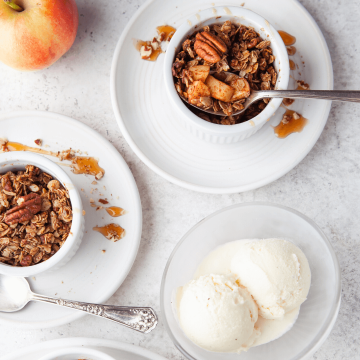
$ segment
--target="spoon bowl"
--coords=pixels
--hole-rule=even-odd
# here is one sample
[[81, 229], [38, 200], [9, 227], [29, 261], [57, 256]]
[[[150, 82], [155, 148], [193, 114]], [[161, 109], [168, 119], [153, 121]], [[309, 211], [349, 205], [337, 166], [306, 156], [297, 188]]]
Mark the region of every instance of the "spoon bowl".
[[31, 300], [31, 291], [28, 283], [25, 278], [4, 276], [0, 275], [0, 311], [5, 312], [15, 312], [24, 308], [27, 303]]
[[142, 333], [149, 333], [156, 327], [158, 322], [156, 313], [151, 307], [137, 307], [119, 306], [95, 304], [54, 298], [33, 293], [26, 279], [21, 277], [12, 277], [4, 275], [0, 275], [0, 312], [14, 312], [22, 309], [30, 301], [37, 301], [72, 308], [76, 310], [83, 311], [92, 315], [102, 317]]

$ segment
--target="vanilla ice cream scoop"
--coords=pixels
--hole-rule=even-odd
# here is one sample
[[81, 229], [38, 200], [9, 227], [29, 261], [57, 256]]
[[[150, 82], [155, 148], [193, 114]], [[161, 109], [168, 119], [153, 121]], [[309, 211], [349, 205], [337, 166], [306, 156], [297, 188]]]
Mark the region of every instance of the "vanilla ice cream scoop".
[[238, 286], [233, 275], [205, 275], [193, 280], [182, 288], [178, 303], [178, 315], [180, 324], [183, 330], [190, 340], [199, 346], [207, 350], [215, 352], [238, 352], [248, 349], [259, 335], [259, 331], [253, 328], [258, 318], [258, 310], [256, 305], [248, 291]]
[[308, 262], [304, 254], [299, 248], [289, 241], [278, 239], [268, 239], [264, 240], [259, 240], [244, 244], [231, 260], [231, 272], [237, 276], [240, 284], [246, 288], [253, 297], [259, 308], [259, 315], [266, 319], [282, 319], [286, 313], [301, 305], [306, 299], [310, 286], [311, 278], [311, 274]]

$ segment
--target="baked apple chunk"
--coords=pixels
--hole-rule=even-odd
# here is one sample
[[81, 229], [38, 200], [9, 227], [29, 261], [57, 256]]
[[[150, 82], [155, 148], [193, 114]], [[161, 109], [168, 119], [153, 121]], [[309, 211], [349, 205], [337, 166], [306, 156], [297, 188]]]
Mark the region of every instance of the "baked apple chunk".
[[233, 96], [235, 92], [234, 88], [221, 81], [210, 75], [207, 78], [205, 83], [208, 87], [210, 91], [211, 97], [224, 102], [231, 102]]

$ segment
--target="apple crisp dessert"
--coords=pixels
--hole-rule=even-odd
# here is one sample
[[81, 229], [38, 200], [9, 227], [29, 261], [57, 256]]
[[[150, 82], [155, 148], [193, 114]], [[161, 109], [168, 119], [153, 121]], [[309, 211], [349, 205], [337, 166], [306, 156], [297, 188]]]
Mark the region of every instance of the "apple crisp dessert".
[[50, 258], [58, 251], [65, 242], [70, 232], [73, 213], [68, 191], [56, 179], [32, 165], [27, 165], [24, 171], [10, 172], [0, 175], [0, 262], [15, 266], [28, 266], [37, 264]]
[[[246, 121], [258, 115], [266, 106], [270, 99], [260, 100], [252, 105], [243, 113], [239, 115], [231, 115], [237, 111], [244, 109], [244, 103], [251, 90], [267, 90], [274, 89], [277, 79], [277, 74], [273, 65], [275, 58], [272, 52], [270, 40], [263, 40], [253, 28], [235, 24], [227, 21], [222, 24], [215, 24], [204, 27], [190, 36], [182, 43], [181, 50], [176, 54], [172, 69], [176, 89], [180, 97], [187, 100], [200, 109], [189, 106], [190, 110], [203, 119], [216, 124], [231, 125]], [[202, 112], [201, 109], [212, 109], [216, 112], [222, 112], [227, 116], [219, 116]]]

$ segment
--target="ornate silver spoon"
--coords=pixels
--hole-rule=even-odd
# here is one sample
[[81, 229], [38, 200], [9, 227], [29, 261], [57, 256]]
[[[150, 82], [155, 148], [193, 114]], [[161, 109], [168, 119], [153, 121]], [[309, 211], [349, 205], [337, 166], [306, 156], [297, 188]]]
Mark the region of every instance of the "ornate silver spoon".
[[[268, 98], [279, 98], [302, 99], [317, 99], [338, 101], [347, 102], [353, 102], [360, 103], [360, 91], [356, 90], [350, 91], [346, 90], [277, 90], [251, 90], [250, 96], [246, 100], [243, 104], [245, 108], [237, 111], [231, 114], [236, 115], [243, 113], [251, 104], [261, 99]], [[192, 106], [204, 112], [216, 115], [227, 116], [223, 111], [216, 112], [212, 109], [206, 109], [206, 110], [188, 102], [183, 96], [182, 99]], [[234, 75], [233, 73], [227, 72], [223, 72], [227, 75]], [[211, 74], [215, 72], [210, 72]]]
[[33, 293], [26, 279], [19, 277], [11, 277], [0, 274], [0, 312], [15, 312], [22, 309], [29, 301], [38, 301], [71, 308], [82, 311], [92, 315], [99, 316], [118, 323], [122, 325], [142, 333], [148, 333], [156, 327], [158, 321], [157, 316], [153, 309], [149, 307], [133, 307], [93, 304], [54, 298]]

